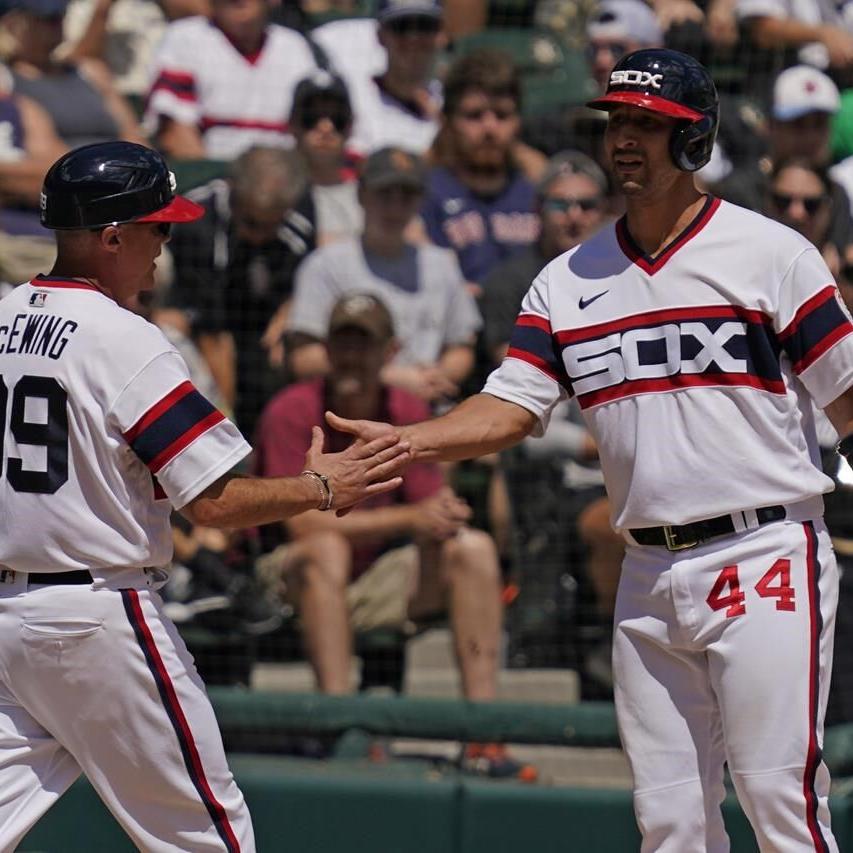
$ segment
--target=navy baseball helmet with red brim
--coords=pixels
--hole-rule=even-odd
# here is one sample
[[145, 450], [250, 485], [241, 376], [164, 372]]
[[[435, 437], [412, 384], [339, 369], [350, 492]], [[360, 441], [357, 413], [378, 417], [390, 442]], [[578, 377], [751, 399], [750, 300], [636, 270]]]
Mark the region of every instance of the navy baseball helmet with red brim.
[[707, 163], [710, 158], [719, 121], [719, 101], [715, 85], [709, 72], [694, 58], [686, 54], [666, 48], [648, 48], [632, 52], [622, 57], [612, 69], [606, 91], [603, 95], [588, 102], [588, 107], [607, 111], [622, 105], [633, 106], [677, 119], [683, 122], [673, 133], [670, 150], [677, 165], [685, 171], [694, 171]]
[[160, 153], [145, 146], [123, 141], [112, 141], [84, 146], [70, 151], [53, 164], [45, 177], [40, 202], [41, 225], [54, 230], [94, 229], [113, 224], [136, 222], [160, 222], [181, 223], [193, 221], [204, 215], [204, 208], [192, 201], [175, 193], [176, 180]]

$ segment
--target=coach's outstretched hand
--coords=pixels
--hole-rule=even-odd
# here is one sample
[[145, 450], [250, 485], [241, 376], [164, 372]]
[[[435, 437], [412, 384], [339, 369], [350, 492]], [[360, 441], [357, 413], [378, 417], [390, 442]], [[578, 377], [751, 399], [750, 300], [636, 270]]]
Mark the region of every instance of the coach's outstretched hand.
[[399, 431], [390, 428], [372, 439], [354, 441], [346, 450], [338, 453], [323, 453], [324, 435], [320, 426], [312, 428], [312, 442], [305, 458], [305, 468], [323, 474], [328, 478], [333, 497], [331, 507], [339, 510], [349, 507], [370, 496], [392, 490], [402, 484], [402, 479], [398, 474], [409, 461], [409, 444], [400, 441]]

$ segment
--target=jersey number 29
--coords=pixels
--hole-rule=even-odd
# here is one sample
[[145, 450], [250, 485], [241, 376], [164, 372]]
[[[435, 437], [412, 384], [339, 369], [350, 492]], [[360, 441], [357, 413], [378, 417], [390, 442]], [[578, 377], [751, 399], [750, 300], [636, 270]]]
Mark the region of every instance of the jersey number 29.
[[[5, 462], [5, 477], [16, 492], [54, 494], [68, 479], [68, 429], [67, 394], [55, 378], [26, 375], [21, 377], [11, 390], [0, 375], [0, 428], [5, 427], [7, 410], [11, 398], [11, 411], [9, 421], [9, 431], [18, 445], [44, 446], [46, 455], [46, 466], [44, 470], [25, 470], [22, 459], [10, 456]], [[27, 419], [27, 400], [43, 399], [46, 405], [46, 417], [38, 420]], [[4, 466], [6, 437], [4, 433], [0, 442], [0, 473]]]

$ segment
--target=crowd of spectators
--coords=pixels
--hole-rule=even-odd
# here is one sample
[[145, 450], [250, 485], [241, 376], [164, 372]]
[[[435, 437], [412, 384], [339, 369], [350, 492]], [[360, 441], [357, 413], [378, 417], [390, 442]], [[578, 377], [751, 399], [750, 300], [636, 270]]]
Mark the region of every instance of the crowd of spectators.
[[[853, 6], [796, 0], [530, 0], [526, 5], [470, 0], [0, 0], [0, 287], [9, 288], [50, 266], [53, 243], [38, 222], [39, 188], [46, 166], [67, 149], [112, 137], [144, 142], [164, 151], [181, 180], [202, 174], [187, 191], [207, 209], [203, 220], [175, 227], [149, 313], [194, 364], [199, 381], [255, 445], [261, 474], [296, 472], [311, 424], [322, 423], [323, 408], [401, 421], [455, 405], [505, 356], [519, 301], [542, 266], [621, 214], [601, 158], [604, 114], [585, 108], [622, 54], [639, 47], [668, 45], [700, 55], [716, 76], [722, 100], [722, 124], [713, 159], [698, 175], [707, 191], [782, 221], [817, 244], [842, 286], [853, 282], [853, 150], [847, 133], [853, 113]], [[510, 630], [510, 661], [577, 666], [597, 682], [588, 695], [607, 695], [606, 644], [623, 543], [612, 531], [594, 445], [571, 403], [543, 438], [527, 440], [513, 458], [490, 460], [485, 514], [459, 496], [455, 469], [412, 470], [399, 496], [336, 519], [309, 513], [268, 536], [215, 537], [175, 519], [176, 555], [185, 570], [210, 573], [222, 601], [242, 599], [242, 626], [254, 632], [279, 628], [269, 606], [296, 609], [320, 690], [348, 690], [352, 633], [391, 620], [395, 625], [446, 610], [453, 628], [464, 694], [473, 700], [493, 697], [503, 630]], [[577, 646], [570, 654], [543, 656], [525, 646], [522, 611], [551, 613], [568, 577], [588, 615], [571, 617], [599, 630], [583, 636], [539, 624], [536, 642]], [[248, 580], [232, 586], [222, 580], [234, 548], [254, 556], [278, 546], [264, 611], [246, 606]], [[566, 96], [546, 113], [530, 110], [526, 98], [545, 63], [543, 43], [580, 63], [563, 80]], [[543, 468], [548, 471], [548, 505], [523, 477]], [[551, 551], [534, 551], [535, 529], [551, 517]], [[382, 578], [377, 606], [368, 577]]]

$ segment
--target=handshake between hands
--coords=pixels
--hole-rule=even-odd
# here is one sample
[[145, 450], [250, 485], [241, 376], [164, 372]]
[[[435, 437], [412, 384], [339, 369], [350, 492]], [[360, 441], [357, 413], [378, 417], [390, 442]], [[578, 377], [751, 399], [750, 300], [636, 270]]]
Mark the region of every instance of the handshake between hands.
[[401, 472], [411, 461], [410, 444], [403, 440], [401, 430], [389, 424], [373, 421], [344, 419], [328, 411], [325, 418], [333, 429], [353, 435], [355, 440], [341, 453], [323, 453], [324, 437], [322, 427], [313, 426], [311, 445], [305, 456], [305, 469], [326, 476], [332, 495], [331, 506], [339, 516], [346, 514], [354, 505], [371, 496], [393, 490], [402, 484]]

